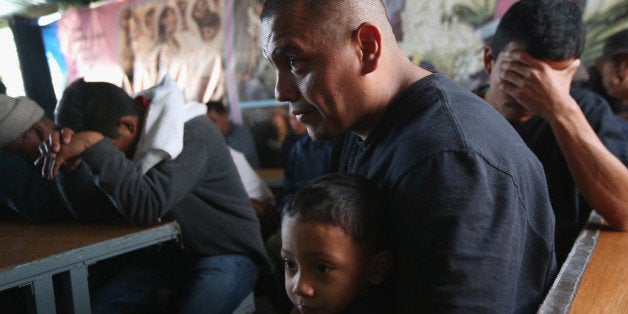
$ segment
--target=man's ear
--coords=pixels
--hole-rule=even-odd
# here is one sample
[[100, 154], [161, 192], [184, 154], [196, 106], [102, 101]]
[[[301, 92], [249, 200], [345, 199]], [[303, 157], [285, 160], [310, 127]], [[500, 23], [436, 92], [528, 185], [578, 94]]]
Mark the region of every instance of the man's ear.
[[137, 129], [139, 128], [138, 121], [138, 117], [133, 115], [127, 115], [120, 118], [120, 119], [118, 123], [119, 124], [120, 132], [128, 132], [129, 135], [131, 135], [135, 136], [139, 130]]
[[379, 252], [373, 257], [371, 261], [371, 265], [369, 281], [374, 287], [382, 283], [388, 275], [394, 261], [393, 253], [389, 250], [384, 250]]
[[496, 58], [495, 57], [492, 50], [491, 46], [485, 46], [484, 49], [484, 56], [483, 54], [484, 65], [485, 71], [489, 74], [491, 74], [492, 70], [492, 65]]
[[377, 67], [381, 56], [382, 38], [380, 30], [373, 24], [366, 22], [361, 24], [355, 32], [354, 37], [359, 46], [363, 67], [363, 74], [367, 74], [373, 72]]

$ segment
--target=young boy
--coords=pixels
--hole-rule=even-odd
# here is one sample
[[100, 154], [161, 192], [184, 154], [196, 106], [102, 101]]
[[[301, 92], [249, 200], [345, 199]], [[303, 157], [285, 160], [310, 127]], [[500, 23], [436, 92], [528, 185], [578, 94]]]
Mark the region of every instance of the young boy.
[[359, 175], [342, 173], [331, 173], [315, 179], [298, 191], [285, 207], [282, 220], [282, 246], [281, 253], [285, 267], [285, 288], [290, 299], [300, 313], [363, 313], [367, 312], [382, 313], [389, 308], [384, 294], [380, 290], [394, 259], [389, 248], [389, 235], [385, 209], [385, 197], [374, 183]]

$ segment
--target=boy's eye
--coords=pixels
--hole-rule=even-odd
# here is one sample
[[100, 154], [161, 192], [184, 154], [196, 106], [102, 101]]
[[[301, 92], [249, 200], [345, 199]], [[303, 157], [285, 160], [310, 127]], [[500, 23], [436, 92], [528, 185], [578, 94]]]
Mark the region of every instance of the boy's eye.
[[296, 268], [296, 263], [294, 261], [287, 259], [283, 259], [284, 264], [284, 268], [287, 270], [292, 270]]
[[321, 264], [315, 266], [315, 270], [318, 272], [323, 273], [329, 272], [331, 269], [331, 267], [327, 265]]

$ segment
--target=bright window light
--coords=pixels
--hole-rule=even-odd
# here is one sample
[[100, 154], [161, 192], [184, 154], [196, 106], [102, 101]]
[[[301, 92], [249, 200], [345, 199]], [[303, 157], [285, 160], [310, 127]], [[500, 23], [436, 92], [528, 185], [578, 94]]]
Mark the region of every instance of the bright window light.
[[15, 43], [13, 38], [13, 34], [9, 27], [0, 28], [0, 46], [4, 48], [0, 50], [0, 77], [7, 89], [7, 95], [14, 97], [25, 95], [24, 87], [17, 53]]

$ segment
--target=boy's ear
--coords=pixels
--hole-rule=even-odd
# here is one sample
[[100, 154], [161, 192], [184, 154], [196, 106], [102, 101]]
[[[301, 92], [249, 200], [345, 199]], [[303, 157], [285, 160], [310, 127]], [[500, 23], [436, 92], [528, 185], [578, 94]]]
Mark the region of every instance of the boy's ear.
[[360, 25], [354, 34], [354, 38], [359, 46], [361, 59], [363, 66], [362, 74], [367, 74], [373, 72], [377, 67], [381, 56], [382, 38], [380, 30], [372, 23], [365, 22]]
[[369, 281], [374, 287], [382, 283], [388, 275], [394, 261], [393, 253], [389, 250], [384, 250], [379, 252], [372, 258], [371, 265], [371, 270], [370, 274]]
[[120, 118], [119, 123], [119, 127], [121, 128], [120, 132], [127, 132], [131, 135], [135, 135], [138, 131], [138, 117], [136, 116], [131, 115], [127, 115]]

